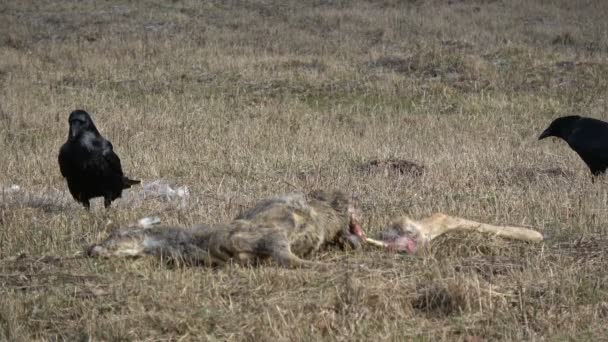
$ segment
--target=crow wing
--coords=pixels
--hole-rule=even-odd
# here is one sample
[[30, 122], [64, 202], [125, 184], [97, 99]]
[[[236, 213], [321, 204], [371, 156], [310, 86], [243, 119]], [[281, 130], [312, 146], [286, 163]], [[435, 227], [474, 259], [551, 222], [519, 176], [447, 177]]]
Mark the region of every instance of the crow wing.
[[116, 175], [123, 176], [123, 173], [120, 158], [114, 153], [112, 144], [109, 141], [105, 140], [104, 149], [103, 147], [102, 155], [104, 159], [107, 163], [108, 169]]
[[73, 167], [71, 159], [69, 143], [65, 143], [60, 149], [58, 157], [58, 161], [61, 173], [64, 178], [70, 177], [73, 173]]
[[605, 170], [608, 166], [608, 124], [598, 120], [588, 121], [586, 120], [579, 123], [569, 136], [567, 141], [571, 148], [578, 153], [594, 174]]

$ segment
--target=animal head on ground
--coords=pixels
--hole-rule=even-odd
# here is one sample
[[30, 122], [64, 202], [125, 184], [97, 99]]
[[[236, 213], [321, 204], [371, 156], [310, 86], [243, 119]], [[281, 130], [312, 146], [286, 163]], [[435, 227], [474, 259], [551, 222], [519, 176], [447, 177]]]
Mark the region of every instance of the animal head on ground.
[[86, 251], [86, 255], [92, 257], [136, 257], [141, 255], [145, 246], [142, 242], [143, 233], [146, 228], [134, 227], [130, 227], [127, 229], [114, 229], [108, 238], [103, 243], [90, 246]]
[[406, 217], [401, 217], [391, 222], [386, 230], [382, 234], [382, 239], [387, 249], [392, 251], [413, 254], [426, 242], [418, 224]]

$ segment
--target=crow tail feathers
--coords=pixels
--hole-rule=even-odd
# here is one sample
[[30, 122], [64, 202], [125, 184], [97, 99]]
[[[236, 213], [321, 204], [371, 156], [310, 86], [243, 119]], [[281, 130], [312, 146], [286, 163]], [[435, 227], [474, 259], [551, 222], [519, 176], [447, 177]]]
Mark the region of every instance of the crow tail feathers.
[[130, 179], [127, 177], [123, 177], [123, 188], [125, 189], [129, 188], [133, 185], [135, 185], [141, 183], [141, 181], [139, 180], [134, 180]]

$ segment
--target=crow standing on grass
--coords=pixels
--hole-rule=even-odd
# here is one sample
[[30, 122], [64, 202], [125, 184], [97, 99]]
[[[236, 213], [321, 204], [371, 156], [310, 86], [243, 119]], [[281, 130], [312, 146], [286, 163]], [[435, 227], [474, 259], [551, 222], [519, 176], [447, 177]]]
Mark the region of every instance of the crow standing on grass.
[[69, 190], [75, 200], [82, 203], [86, 209], [90, 208], [89, 199], [104, 196], [104, 204], [107, 209], [114, 199], [121, 197], [121, 191], [141, 182], [137, 180], [132, 180], [124, 176], [119, 157], [114, 153], [112, 144], [101, 136], [88, 113], [83, 110], [74, 110], [69, 117], [69, 131], [68, 140], [61, 147], [58, 158], [61, 174], [66, 178]]
[[576, 115], [559, 117], [553, 121], [546, 130], [542, 132], [538, 139], [540, 140], [552, 136], [560, 138], [567, 142], [570, 147], [579, 155], [589, 168], [593, 176], [597, 176], [605, 172], [608, 165], [608, 123], [597, 119], [583, 117]]

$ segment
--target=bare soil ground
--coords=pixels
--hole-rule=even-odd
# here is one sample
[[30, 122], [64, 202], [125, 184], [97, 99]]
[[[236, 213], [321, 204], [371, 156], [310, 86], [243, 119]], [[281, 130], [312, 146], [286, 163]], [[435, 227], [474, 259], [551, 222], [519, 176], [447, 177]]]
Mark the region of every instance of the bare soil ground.
[[[468, 341], [501, 340], [600, 340], [608, 337], [608, 181], [601, 179], [592, 185], [587, 167], [563, 142], [537, 141], [536, 137], [554, 117], [574, 113], [608, 119], [608, 2], [559, 0], [343, 1], [25, 1], [0, 2], [0, 185], [4, 190], [17, 183], [24, 195], [0, 194], [0, 340], [146, 340], [241, 340], [264, 341], [303, 340], [396, 340]], [[252, 268], [233, 266], [219, 269], [174, 267], [153, 259], [107, 260], [68, 258], [109, 234], [108, 222], [126, 225], [144, 216], [159, 215], [165, 223], [185, 225], [228, 220], [256, 201], [279, 193], [336, 187], [359, 192], [365, 212], [364, 225], [370, 236], [378, 235], [393, 215], [408, 214], [419, 219], [436, 211], [491, 223], [532, 226], [553, 238], [540, 246], [461, 233], [443, 237], [421, 256], [392, 255], [372, 249], [351, 253], [329, 250], [316, 258], [335, 265], [335, 270], [287, 270], [271, 266]], [[190, 188], [188, 201], [169, 201], [140, 197], [136, 187], [106, 211], [98, 199], [89, 214], [70, 198], [56, 162], [58, 149], [67, 137], [67, 115], [75, 108], [88, 109], [101, 132], [112, 141], [128, 175], [148, 183], [160, 179]], [[424, 167], [424, 172], [361, 172], [361, 165], [372, 160], [405, 160]]]

